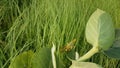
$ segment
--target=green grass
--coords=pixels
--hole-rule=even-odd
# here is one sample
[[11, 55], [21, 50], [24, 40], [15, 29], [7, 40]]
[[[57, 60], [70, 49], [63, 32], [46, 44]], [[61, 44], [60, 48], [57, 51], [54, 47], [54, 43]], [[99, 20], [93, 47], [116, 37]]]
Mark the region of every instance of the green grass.
[[[34, 50], [39, 50], [39, 48], [44, 47], [51, 47], [52, 45], [52, 41], [57, 47], [57, 52], [59, 55], [59, 48], [63, 46], [75, 38], [77, 39], [76, 46], [76, 50], [79, 52], [80, 56], [86, 53], [90, 48], [89, 44], [85, 41], [84, 31], [85, 29], [86, 24], [91, 14], [98, 8], [103, 10], [110, 14], [112, 18], [116, 28], [119, 28], [120, 26], [120, 6], [119, 8], [120, 1], [118, 0], [1, 0], [0, 3], [0, 68], [8, 68], [9, 64], [13, 57], [20, 53], [24, 51], [31, 50], [36, 51]], [[105, 68], [119, 68], [120, 66], [120, 61], [118, 60], [112, 59], [107, 57], [102, 54], [97, 54], [90, 59], [87, 61], [91, 61], [101, 65]], [[70, 61], [65, 61], [67, 62], [63, 62], [66, 66], [66, 68], [68, 68], [69, 64], [67, 64]], [[67, 59], [67, 58], [63, 56], [62, 59]]]

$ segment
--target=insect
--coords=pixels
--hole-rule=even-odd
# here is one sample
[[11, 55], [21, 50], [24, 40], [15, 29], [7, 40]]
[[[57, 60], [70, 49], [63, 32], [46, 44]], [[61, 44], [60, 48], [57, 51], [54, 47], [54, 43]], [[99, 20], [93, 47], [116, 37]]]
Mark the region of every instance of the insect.
[[74, 45], [76, 41], [76, 39], [74, 39], [70, 42], [66, 44], [68, 45], [66, 45], [60, 50], [63, 51], [68, 52], [69, 51], [75, 47]]

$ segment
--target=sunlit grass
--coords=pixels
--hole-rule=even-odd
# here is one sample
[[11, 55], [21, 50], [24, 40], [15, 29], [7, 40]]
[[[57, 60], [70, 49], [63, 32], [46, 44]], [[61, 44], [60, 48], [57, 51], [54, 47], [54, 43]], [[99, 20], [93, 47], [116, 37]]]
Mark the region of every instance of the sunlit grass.
[[[37, 50], [42, 47], [51, 47], [52, 45], [52, 41], [57, 47], [57, 52], [59, 55], [59, 48], [60, 48], [75, 38], [77, 39], [77, 41], [75, 45], [76, 46], [76, 50], [79, 52], [80, 56], [87, 52], [90, 48], [90, 46], [86, 43], [84, 34], [85, 26], [91, 14], [98, 8], [105, 11], [111, 15], [116, 28], [120, 27], [120, 10], [119, 6], [120, 2], [119, 0], [94, 0], [29, 0], [11, 0], [5, 1], [7, 0], [1, 0], [0, 3], [0, 39], [2, 42], [2, 43], [0, 42], [0, 68], [3, 67], [7, 68], [9, 65], [9, 64], [13, 57], [20, 53], [24, 51], [30, 50], [30, 49], [34, 51]], [[101, 54], [97, 54], [97, 55], [92, 57], [89, 61], [95, 62], [101, 65], [105, 68], [119, 68], [119, 61], [107, 57]], [[63, 62], [65, 61], [62, 62], [65, 63], [66, 67], [67, 68], [68, 68], [69, 64], [66, 64], [70, 61]], [[62, 59], [67, 59], [67, 58], [63, 56]]]

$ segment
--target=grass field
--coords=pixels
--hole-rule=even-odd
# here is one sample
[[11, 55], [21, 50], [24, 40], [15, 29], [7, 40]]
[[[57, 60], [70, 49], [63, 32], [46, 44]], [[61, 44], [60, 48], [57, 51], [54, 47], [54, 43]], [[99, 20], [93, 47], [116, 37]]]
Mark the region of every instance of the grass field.
[[[91, 14], [98, 8], [105, 11], [110, 14], [112, 18], [115, 25], [115, 28], [120, 28], [120, 1], [118, 0], [0, 0], [0, 68], [8, 68], [9, 65], [12, 58], [20, 53], [25, 51], [32, 50], [34, 51], [42, 47], [51, 47], [53, 41], [57, 47], [57, 51], [59, 54], [59, 48], [60, 48], [75, 38], [77, 39], [76, 45], [75, 43], [76, 48], [75, 50], [79, 52], [80, 56], [86, 53], [91, 47], [85, 40], [84, 32], [86, 24]], [[90, 59], [88, 61], [94, 62], [98, 64], [103, 66], [105, 68], [120, 68], [120, 61], [118, 60], [112, 59], [103, 55], [104, 54], [97, 54]], [[68, 61], [64, 62], [65, 66], [66, 64], [66, 68], [68, 68], [70, 62]], [[62, 59], [66, 59], [68, 58], [62, 57]]]

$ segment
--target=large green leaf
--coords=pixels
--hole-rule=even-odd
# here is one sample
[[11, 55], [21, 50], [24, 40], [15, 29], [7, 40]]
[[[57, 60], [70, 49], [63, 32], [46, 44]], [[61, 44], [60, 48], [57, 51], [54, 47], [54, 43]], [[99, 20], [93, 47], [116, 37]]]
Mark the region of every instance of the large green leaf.
[[50, 48], [42, 48], [38, 51], [36, 51], [34, 56], [32, 60], [32, 68], [52, 68], [52, 61], [51, 52]]
[[104, 51], [105, 55], [107, 55], [109, 57], [113, 58], [120, 59], [120, 47], [113, 47], [111, 48], [106, 51]]
[[120, 47], [120, 28], [117, 28], [115, 31], [115, 40], [112, 47]]
[[86, 26], [86, 31], [85, 32], [87, 41], [94, 46], [98, 47], [104, 50], [106, 50], [111, 46], [112, 46], [115, 35], [115, 32], [112, 20], [110, 16], [110, 15], [103, 11], [99, 9], [97, 9], [91, 16], [89, 20], [88, 21], [87, 25]]
[[[50, 48], [41, 48], [40, 50], [36, 51], [34, 56], [32, 60], [32, 68], [53, 68], [53, 66], [52, 61], [53, 63], [52, 59], [51, 50]], [[59, 57], [55, 54], [56, 62], [56, 64], [57, 68], [64, 68], [64, 64], [63, 66], [62, 62]]]
[[9, 67], [10, 68], [31, 68], [31, 59], [33, 55], [33, 52], [31, 51], [27, 51], [29, 52], [24, 52], [15, 57], [12, 61]]
[[71, 64], [70, 68], [102, 68], [102, 67], [94, 63], [90, 62], [84, 62], [72, 61], [72, 66]]
[[104, 54], [108, 56], [109, 57], [113, 58], [120, 59], [120, 29], [116, 29], [115, 32], [115, 40], [112, 47], [109, 49], [105, 51], [104, 50]]

